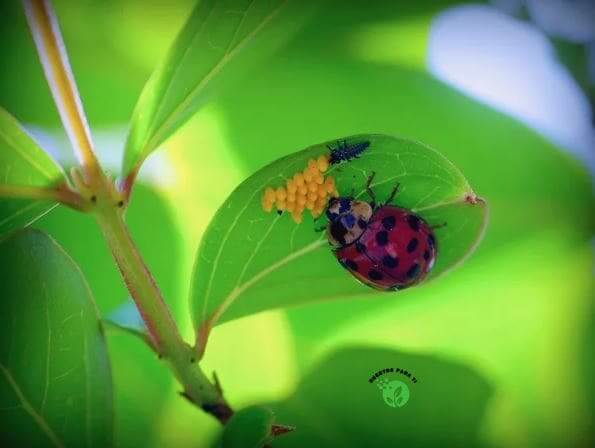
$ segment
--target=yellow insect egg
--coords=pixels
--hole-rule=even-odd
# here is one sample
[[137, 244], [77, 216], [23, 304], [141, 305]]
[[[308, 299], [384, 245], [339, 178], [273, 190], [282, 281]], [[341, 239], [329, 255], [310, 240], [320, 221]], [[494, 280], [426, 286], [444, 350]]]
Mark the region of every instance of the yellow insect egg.
[[296, 206], [295, 202], [287, 202], [286, 205], [286, 210], [291, 213], [292, 212], [295, 210], [295, 206]]
[[328, 156], [322, 155], [318, 157], [317, 162], [317, 166], [320, 172], [324, 172], [328, 169], [329, 163]]
[[264, 195], [264, 196], [268, 202], [273, 202], [276, 198], [275, 190], [273, 188], [269, 187], [265, 190]]
[[273, 202], [267, 200], [266, 197], [263, 197], [262, 202], [262, 206], [265, 212], [267, 212], [267, 213], [272, 211], [273, 203]]
[[303, 172], [303, 176], [306, 183], [310, 183], [312, 181], [313, 177], [312, 173], [307, 167]]
[[297, 191], [297, 187], [296, 183], [293, 179], [289, 179], [286, 184], [286, 188], [288, 193], [294, 193]]
[[296, 197], [296, 204], [301, 207], [302, 207], [303, 210], [303, 206], [304, 207], [307, 200], [305, 196], [303, 195], [301, 195]]
[[310, 159], [307, 166], [310, 171], [318, 170], [317, 166], [317, 162], [313, 159]]
[[317, 184], [315, 182], [311, 182], [308, 184], [308, 188], [309, 192], [316, 192], [318, 188]]
[[277, 202], [276, 206], [278, 210], [282, 211], [286, 209], [286, 204], [285, 200], [281, 200], [283, 201], [277, 201]]
[[331, 177], [327, 177], [324, 183], [324, 184], [328, 193], [333, 193], [331, 192], [335, 191], [334, 179]]
[[305, 208], [309, 210], [313, 210], [315, 205], [315, 201], [313, 200], [308, 200], [306, 203]]
[[289, 192], [288, 191], [286, 200], [288, 203], [291, 202], [295, 203], [296, 199], [296, 195], [295, 192]]
[[327, 192], [325, 188], [319, 188], [317, 193], [319, 198], [325, 199], [327, 195]]
[[293, 211], [291, 214], [292, 218], [296, 224], [300, 224], [302, 221], [302, 214], [301, 212]]
[[305, 196], [308, 192], [308, 187], [306, 184], [302, 184], [302, 185], [298, 187], [298, 191], [300, 195]]
[[324, 181], [324, 179], [323, 175], [319, 172], [315, 178], [315, 180], [316, 184], [321, 185], [323, 185]]
[[299, 172], [295, 174], [293, 179], [297, 187], [304, 185], [304, 178], [302, 173], [300, 172]]
[[318, 197], [318, 193], [316, 191], [312, 191], [308, 193], [307, 197], [308, 201], [315, 201]]
[[286, 190], [282, 187], [278, 187], [276, 191], [276, 197], [277, 201], [284, 201], [286, 198]]

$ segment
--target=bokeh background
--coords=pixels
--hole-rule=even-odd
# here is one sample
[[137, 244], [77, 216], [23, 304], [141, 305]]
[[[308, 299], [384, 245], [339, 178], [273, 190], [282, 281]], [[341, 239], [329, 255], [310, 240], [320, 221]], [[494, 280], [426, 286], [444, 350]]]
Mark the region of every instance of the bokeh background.
[[[192, 338], [188, 302], [189, 275], [201, 235], [219, 205], [240, 181], [271, 160], [321, 141], [359, 133], [387, 133], [422, 141], [441, 151], [461, 169], [477, 193], [490, 202], [490, 224], [480, 248], [463, 266], [436, 282], [372, 301], [344, 300], [273, 311], [227, 323], [215, 329], [205, 359], [207, 370], [216, 370], [231, 404], [237, 408], [260, 403], [271, 404], [283, 422], [298, 425], [299, 432], [278, 441], [275, 446], [554, 446], [593, 446], [595, 308], [593, 301], [593, 105], [595, 72], [595, 18], [591, 1], [517, 0], [484, 2], [370, 1], [293, 2], [248, 50], [208, 104], [147, 161], [126, 218], [134, 236], [188, 339]], [[76, 77], [100, 155], [106, 166], [117, 174], [128, 121], [143, 84], [172, 41], [192, 7], [192, 0], [142, 0], [54, 1]], [[210, 446], [219, 431], [217, 423], [182, 400], [167, 370], [142, 343], [126, 334], [108, 333], [115, 387], [117, 437], [120, 446]], [[18, 2], [2, 2], [0, 9], [0, 104], [16, 116], [55, 157], [67, 165], [73, 161]], [[92, 218], [59, 207], [35, 224], [55, 237], [83, 268], [102, 314], [113, 312], [128, 296]], [[388, 408], [367, 378], [376, 370], [396, 365], [415, 372], [422, 381], [412, 388], [410, 402], [402, 409]]]

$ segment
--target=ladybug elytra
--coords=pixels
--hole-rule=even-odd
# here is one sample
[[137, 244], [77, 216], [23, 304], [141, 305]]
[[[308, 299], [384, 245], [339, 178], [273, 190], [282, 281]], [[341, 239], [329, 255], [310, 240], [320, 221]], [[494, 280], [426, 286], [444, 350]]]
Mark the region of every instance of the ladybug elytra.
[[420, 282], [433, 267], [437, 254], [436, 239], [432, 228], [419, 216], [412, 211], [389, 204], [394, 198], [398, 189], [398, 183], [384, 204], [376, 206], [374, 194], [370, 187], [374, 174], [368, 178], [366, 189], [373, 202], [358, 201], [350, 197], [331, 198], [326, 214], [329, 221], [327, 225], [327, 237], [340, 264], [359, 280], [372, 288], [389, 291], [403, 289]]

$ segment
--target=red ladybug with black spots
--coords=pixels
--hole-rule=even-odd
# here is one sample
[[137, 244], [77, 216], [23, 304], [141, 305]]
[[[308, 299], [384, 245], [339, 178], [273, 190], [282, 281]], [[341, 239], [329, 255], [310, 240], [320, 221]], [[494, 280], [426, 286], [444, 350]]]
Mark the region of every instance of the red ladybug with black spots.
[[372, 199], [371, 203], [355, 200], [349, 197], [332, 198], [326, 212], [328, 220], [327, 236], [337, 259], [352, 275], [365, 284], [376, 289], [389, 291], [403, 289], [420, 282], [433, 267], [437, 254], [436, 241], [433, 230], [420, 216], [406, 209], [390, 205], [398, 189], [398, 183], [384, 204], [376, 206], [374, 194], [370, 187], [374, 174], [368, 178], [366, 189]]

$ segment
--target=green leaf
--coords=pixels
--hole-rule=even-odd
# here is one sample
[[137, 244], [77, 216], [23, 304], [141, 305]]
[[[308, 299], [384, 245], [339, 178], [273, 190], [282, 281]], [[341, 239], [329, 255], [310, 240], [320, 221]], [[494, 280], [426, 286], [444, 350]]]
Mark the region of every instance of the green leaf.
[[38, 145], [9, 113], [0, 106], [0, 235], [17, 228], [28, 225], [57, 205], [55, 202], [45, 200], [29, 199], [18, 199], [9, 197], [11, 188], [17, 187], [51, 187], [56, 185], [59, 181], [64, 179], [62, 170]]
[[0, 430], [4, 442], [9, 438], [9, 446], [101, 447], [113, 445], [112, 385], [109, 362], [102, 330], [90, 290], [79, 269], [69, 256], [47, 235], [39, 231], [26, 229], [15, 234], [0, 245], [0, 284], [2, 288], [0, 311], [3, 321], [3, 333], [0, 342], [0, 397], [2, 412]]
[[[315, 223], [309, 214], [304, 214], [304, 222], [298, 226], [287, 214], [265, 213], [260, 204], [265, 187], [284, 185], [287, 178], [305, 167], [309, 159], [329, 152], [327, 145], [335, 146], [336, 141], [316, 145], [278, 160], [263, 168], [243, 182], [230, 196], [215, 215], [203, 237], [196, 259], [191, 296], [193, 319], [204, 339], [212, 327], [217, 323], [268, 309], [326, 299], [371, 296], [391, 298], [392, 294], [375, 291], [359, 283], [339, 265], [329, 247], [325, 232], [315, 232], [326, 224], [324, 217]], [[369, 141], [371, 146], [358, 158], [332, 167], [326, 174], [334, 176], [340, 194], [364, 198], [366, 180], [372, 172], [377, 173], [371, 186], [380, 200], [387, 197], [396, 183], [401, 185], [395, 201], [398, 205], [415, 211], [432, 225], [448, 224], [436, 230], [438, 253], [436, 263], [428, 278], [434, 278], [462, 262], [473, 250], [480, 240], [487, 221], [485, 202], [477, 197], [460, 171], [437, 151], [419, 143], [382, 135], [362, 135], [346, 138], [348, 144]]]
[[176, 130], [205, 102], [205, 89], [219, 74], [226, 64], [264, 28], [285, 4], [287, 0], [227, 0], [221, 1], [205, 0], [198, 3], [164, 59], [154, 72], [145, 86], [134, 111], [124, 154], [123, 169], [124, 176], [135, 175], [143, 160], [160, 144]]
[[274, 417], [272, 411], [267, 408], [254, 406], [237, 411], [225, 426], [222, 438], [222, 448], [260, 448], [271, 439], [271, 429]]
[[[348, 347], [327, 353], [301, 378], [292, 394], [276, 403], [262, 403], [273, 409], [277, 420], [290, 423], [297, 428], [290, 435], [274, 440], [274, 448], [293, 448], [314, 447], [318, 448], [405, 447], [478, 447], [486, 445], [479, 440], [480, 429], [485, 425], [485, 417], [496, 388], [475, 368], [447, 358], [375, 347]], [[383, 378], [405, 382], [410, 392], [410, 399], [400, 406], [388, 405], [383, 398], [383, 390], [378, 387], [378, 381]], [[415, 384], [402, 375], [387, 373], [371, 384], [368, 379], [376, 372], [387, 367], [398, 367], [411, 371], [420, 381]]]

